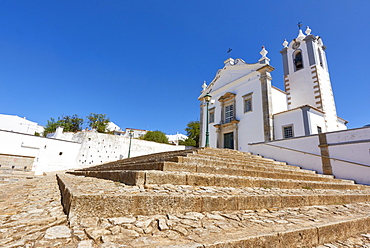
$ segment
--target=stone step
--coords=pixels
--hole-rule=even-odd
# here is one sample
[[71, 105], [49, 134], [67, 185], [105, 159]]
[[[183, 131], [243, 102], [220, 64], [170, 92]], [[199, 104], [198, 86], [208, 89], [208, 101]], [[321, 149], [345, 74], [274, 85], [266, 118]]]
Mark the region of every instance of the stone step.
[[78, 177], [72, 175], [58, 174], [57, 176], [59, 185], [62, 195], [62, 200], [65, 211], [69, 216], [84, 217], [116, 217], [130, 215], [148, 215], [196, 212], [228, 211], [292, 207], [334, 204], [344, 204], [370, 201], [370, 192], [367, 188], [364, 190], [329, 190], [315, 189], [311, 190], [301, 189], [282, 189], [246, 188], [239, 189], [228, 187], [198, 187], [167, 185], [168, 186], [160, 186], [156, 189], [149, 185], [145, 188], [141, 187], [129, 186], [111, 181], [94, 178]]
[[283, 179], [261, 178], [223, 175], [200, 173], [189, 173], [162, 171], [136, 171], [132, 170], [128, 171], [120, 170], [115, 171], [83, 171], [67, 172], [76, 175], [93, 177], [111, 180], [124, 183], [130, 185], [161, 184], [186, 185], [197, 186], [235, 187], [258, 187], [290, 189], [337, 189], [341, 190], [356, 189], [363, 189], [367, 186], [353, 184], [353, 181], [333, 181], [329, 182]]
[[[156, 163], [159, 161], [169, 161], [182, 163], [186, 163], [189, 165], [197, 165], [201, 164], [216, 167], [224, 167], [242, 169], [246, 169], [253, 168], [257, 170], [271, 170], [271, 167], [282, 170], [290, 170], [303, 172], [308, 173], [314, 174], [317, 172], [306, 170], [302, 171], [299, 167], [287, 165], [283, 163], [270, 160], [248, 160], [250, 159], [242, 160], [222, 159], [222, 160], [214, 158], [210, 156], [206, 156], [195, 154], [189, 154], [189, 152], [187, 156], [170, 156], [160, 159], [151, 160], [135, 161], [129, 161], [123, 160], [112, 162], [98, 166], [91, 167], [82, 169], [80, 170], [107, 170], [118, 169], [131, 168], [138, 168], [145, 166], [149, 163]], [[258, 168], [261, 167], [261, 169]]]
[[169, 158], [179, 156], [185, 156], [190, 153], [193, 153], [199, 149], [197, 148], [194, 149], [182, 150], [165, 152], [157, 153], [146, 155], [136, 157], [128, 158], [111, 162], [106, 163], [99, 165], [86, 168], [80, 170], [92, 170], [102, 168], [106, 168], [104, 167], [110, 168], [113, 166], [118, 166], [126, 164], [134, 164], [146, 162], [164, 161], [168, 159]]
[[3, 182], [15, 182], [27, 179], [32, 179], [37, 177], [38, 176], [30, 175], [21, 175], [5, 174], [0, 174], [0, 181]]
[[89, 168], [85, 168], [84, 171], [90, 171], [121, 170], [171, 170], [178, 171], [197, 172], [197, 168], [200, 167], [213, 169], [222, 168], [233, 170], [244, 171], [251, 171], [272, 172], [288, 174], [292, 174], [312, 176], [322, 177], [329, 178], [335, 178], [331, 175], [326, 175], [318, 174], [314, 171], [301, 169], [298, 167], [294, 167], [294, 166], [286, 168], [279, 166], [271, 166], [251, 165], [231, 163], [216, 163], [218, 164], [211, 163], [211, 166], [207, 166], [201, 161], [198, 163], [194, 162], [194, 161], [190, 163], [186, 162], [151, 162], [128, 164], [124, 164], [93, 168], [89, 170]]
[[225, 149], [213, 148], [207, 147], [209, 148], [201, 148], [196, 151], [196, 153], [201, 154], [205, 154], [216, 155], [214, 154], [222, 155], [231, 156], [229, 155], [236, 156], [251, 156], [252, 154], [248, 152], [236, 151], [238, 150]]
[[[174, 162], [193, 164], [196, 165], [200, 164], [205, 165], [216, 167], [239, 168], [241, 169], [246, 168], [248, 168], [248, 166], [255, 167], [263, 167], [271, 169], [272, 168], [277, 168], [282, 170], [286, 170], [301, 171], [301, 168], [296, 166], [286, 165], [275, 163], [263, 161], [255, 161], [247, 160], [243, 161], [233, 160], [228, 160], [226, 159], [222, 161], [217, 160], [209, 158], [199, 157], [174, 157], [170, 159]], [[304, 170], [308, 173], [315, 173], [315, 172], [307, 170]]]
[[152, 163], [151, 162], [147, 163], [143, 163], [132, 165], [107, 168], [104, 168], [104, 171], [109, 170], [152, 170], [185, 172], [214, 174], [229, 175], [238, 176], [261, 177], [279, 179], [288, 179], [309, 181], [340, 182], [354, 184], [354, 181], [348, 180], [336, 179], [331, 175], [313, 174], [312, 171], [307, 172], [303, 170], [299, 171], [282, 170], [278, 169], [264, 168], [266, 169], [261, 171], [262, 167], [252, 167], [249, 169], [240, 169], [217, 167], [199, 165], [197, 166], [190, 166], [186, 163], [164, 162], [156, 162]]
[[33, 176], [34, 174], [34, 172], [32, 171], [28, 171], [14, 170], [10, 169], [0, 168], [0, 175], [10, 175], [8, 174], [13, 175], [24, 175]]

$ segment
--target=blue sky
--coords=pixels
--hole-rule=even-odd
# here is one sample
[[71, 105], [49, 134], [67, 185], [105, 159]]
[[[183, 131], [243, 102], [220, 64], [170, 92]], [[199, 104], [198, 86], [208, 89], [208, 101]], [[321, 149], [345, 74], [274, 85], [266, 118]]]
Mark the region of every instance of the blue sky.
[[312, 34], [321, 36], [327, 47], [326, 51], [338, 115], [349, 121], [348, 128], [360, 127], [370, 123], [370, 80], [368, 76], [370, 51], [369, 13], [370, 1], [315, 1], [195, 1], [191, 0], [185, 1], [170, 0], [166, 1], [130, 1], [116, 0], [98, 1], [90, 0], [82, 1], [0, 0], [0, 113], [21, 116], [44, 125], [52, 117], [77, 114], [85, 118], [90, 112], [106, 114], [113, 122], [122, 127], [164, 131], [169, 134], [180, 132], [185, 133], [184, 129], [189, 121], [199, 120], [199, 96], [203, 80], [210, 82], [218, 69], [223, 68], [223, 62], [228, 56], [226, 51], [232, 47], [232, 58], [241, 58], [248, 63], [255, 63], [260, 57], [261, 45], [266, 46], [271, 65], [277, 69], [272, 73], [274, 85], [283, 89], [282, 61], [280, 52], [284, 38], [290, 41], [297, 36], [297, 22], [301, 21], [304, 28], [308, 25], [312, 30]]

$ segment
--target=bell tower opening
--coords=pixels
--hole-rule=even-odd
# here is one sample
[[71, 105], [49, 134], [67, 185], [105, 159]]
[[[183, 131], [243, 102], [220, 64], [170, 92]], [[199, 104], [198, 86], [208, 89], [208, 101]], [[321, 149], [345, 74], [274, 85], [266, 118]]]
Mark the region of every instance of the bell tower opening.
[[303, 68], [303, 64], [302, 53], [300, 50], [296, 50], [298, 51], [295, 51], [294, 55], [294, 59], [295, 71], [297, 71]]

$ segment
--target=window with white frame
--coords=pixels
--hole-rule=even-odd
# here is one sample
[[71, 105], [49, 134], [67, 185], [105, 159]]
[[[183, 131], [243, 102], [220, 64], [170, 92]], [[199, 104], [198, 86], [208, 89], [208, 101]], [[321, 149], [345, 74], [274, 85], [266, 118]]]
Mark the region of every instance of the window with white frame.
[[210, 109], [209, 112], [209, 123], [214, 123], [215, 119], [215, 109], [213, 108], [214, 109]]
[[294, 126], [291, 125], [283, 127], [283, 130], [284, 138], [290, 138], [294, 137], [293, 128], [293, 127]]
[[234, 118], [234, 105], [232, 104], [225, 106], [225, 123], [227, 123], [231, 122]]
[[247, 94], [243, 96], [244, 104], [244, 113], [249, 112], [253, 111], [252, 110], [252, 93], [248, 93], [250, 94]]

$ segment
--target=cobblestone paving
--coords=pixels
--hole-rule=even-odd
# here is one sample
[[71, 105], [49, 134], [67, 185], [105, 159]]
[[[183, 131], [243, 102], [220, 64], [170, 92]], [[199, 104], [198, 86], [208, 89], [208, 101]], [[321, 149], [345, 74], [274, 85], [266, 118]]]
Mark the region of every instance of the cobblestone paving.
[[[95, 217], [79, 219], [73, 218], [68, 221], [60, 203], [60, 193], [56, 182], [55, 175], [49, 175], [41, 178], [0, 185], [0, 247], [146, 247], [195, 247], [202, 247], [204, 243], [222, 239], [227, 236], [240, 235], [247, 233], [251, 235], [312, 226], [318, 223], [340, 220], [350, 217], [359, 217], [369, 215], [370, 203], [364, 203], [343, 205], [315, 206], [295, 208], [278, 208], [227, 212], [222, 212], [174, 214], [145, 216], [125, 216], [114, 218], [101, 218]], [[179, 186], [165, 185], [159, 186], [153, 185], [146, 188], [135, 187], [98, 179], [94, 179], [94, 184], [85, 187], [87, 192], [90, 187], [96, 187], [106, 191], [110, 186], [113, 192], [118, 188], [127, 193], [163, 193], [176, 192], [180, 194], [200, 194], [206, 193], [249, 194], [294, 194], [298, 192], [304, 192], [310, 194], [319, 190], [286, 190], [263, 188], [247, 188], [243, 189]], [[343, 241], [337, 241], [317, 247], [370, 247], [370, 234], [362, 234]], [[329, 192], [320, 190], [321, 193]]]

